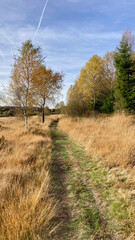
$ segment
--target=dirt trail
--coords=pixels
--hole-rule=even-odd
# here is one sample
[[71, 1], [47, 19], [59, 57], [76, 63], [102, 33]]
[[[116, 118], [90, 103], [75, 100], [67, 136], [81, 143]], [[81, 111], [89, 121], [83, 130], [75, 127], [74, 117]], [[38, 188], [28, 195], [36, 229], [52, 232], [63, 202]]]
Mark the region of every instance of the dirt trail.
[[101, 200], [92, 183], [89, 176], [89, 166], [90, 162], [86, 160], [87, 158], [82, 148], [81, 149], [74, 143], [64, 134], [59, 131], [57, 127], [57, 121], [51, 127], [52, 136], [54, 147], [53, 151], [52, 174], [52, 183], [54, 190], [53, 194], [55, 199], [59, 202], [58, 217], [56, 221], [59, 225], [57, 232], [52, 239], [55, 240], [59, 239], [60, 240], [110, 240], [122, 240], [123, 238], [118, 235], [111, 230], [109, 226], [108, 219], [104, 204]]
[[57, 222], [58, 226], [60, 223], [60, 226], [58, 227], [57, 236], [53, 236], [53, 240], [59, 239], [64, 239], [67, 234], [69, 230], [70, 220], [70, 213], [68, 203], [68, 196], [66, 182], [66, 176], [64, 167], [64, 162], [62, 157], [60, 153], [60, 148], [57, 143], [58, 140], [62, 137], [63, 140], [64, 138], [64, 136], [59, 137], [59, 135], [57, 136], [56, 128], [57, 126], [57, 120], [52, 126], [52, 137], [54, 145], [53, 152], [53, 160], [51, 170], [52, 177], [53, 183], [53, 191], [54, 197], [59, 204], [58, 211], [58, 217]]

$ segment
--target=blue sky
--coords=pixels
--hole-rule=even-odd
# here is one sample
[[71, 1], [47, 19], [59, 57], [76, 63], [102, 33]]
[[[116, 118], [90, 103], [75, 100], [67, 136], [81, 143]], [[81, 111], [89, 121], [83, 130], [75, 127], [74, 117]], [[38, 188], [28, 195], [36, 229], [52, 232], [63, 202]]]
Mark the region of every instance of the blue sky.
[[135, 1], [133, 0], [48, 0], [48, 4], [44, 14], [40, 28], [35, 38], [34, 35], [37, 28], [42, 11], [45, 4], [46, 0], [0, 0], [0, 92], [2, 92], [3, 86], [7, 87], [10, 80], [10, 74], [13, 63], [13, 56], [21, 46], [22, 42], [29, 39], [33, 40], [34, 45], [41, 46], [43, 55], [46, 56], [46, 65], [56, 71], [63, 71], [65, 75], [64, 82], [64, 87], [62, 92], [63, 96], [60, 96], [59, 100], [66, 100], [66, 94], [69, 87], [76, 79], [81, 69], [93, 54], [97, 54], [102, 57], [108, 51], [114, 50], [119, 43], [123, 31], [128, 28], [134, 32], [135, 30]]

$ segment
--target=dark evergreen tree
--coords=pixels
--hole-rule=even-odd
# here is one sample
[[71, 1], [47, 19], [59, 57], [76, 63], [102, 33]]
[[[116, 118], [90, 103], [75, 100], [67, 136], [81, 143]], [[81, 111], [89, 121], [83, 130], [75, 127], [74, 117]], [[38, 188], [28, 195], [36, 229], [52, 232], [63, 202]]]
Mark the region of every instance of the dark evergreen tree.
[[101, 108], [101, 111], [108, 114], [111, 113], [115, 112], [114, 111], [114, 103], [115, 99], [114, 94], [114, 89], [112, 89], [112, 90], [107, 98], [105, 99]]
[[127, 40], [123, 34], [123, 37], [120, 43], [120, 47], [117, 47], [115, 55], [116, 78], [116, 82], [115, 93], [116, 105], [115, 103], [116, 110], [124, 110], [127, 112], [131, 112], [131, 113], [135, 111], [135, 62], [132, 57], [132, 44]]

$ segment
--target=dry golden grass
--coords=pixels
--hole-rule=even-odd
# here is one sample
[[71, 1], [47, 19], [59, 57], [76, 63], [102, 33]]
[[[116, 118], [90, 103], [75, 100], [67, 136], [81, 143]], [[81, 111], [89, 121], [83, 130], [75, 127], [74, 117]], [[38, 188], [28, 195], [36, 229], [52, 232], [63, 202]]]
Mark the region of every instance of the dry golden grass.
[[134, 199], [135, 193], [135, 120], [134, 116], [127, 116], [123, 115], [114, 115], [109, 117], [85, 118], [78, 118], [74, 119], [70, 118], [62, 118], [59, 123], [59, 128], [68, 134], [71, 138], [84, 145], [85, 149], [88, 154], [92, 154], [94, 160], [100, 161], [103, 166], [108, 167], [109, 171], [109, 178], [115, 181], [116, 187], [128, 190], [124, 195], [129, 199]]
[[45, 124], [40, 123], [38, 117], [32, 117], [29, 122], [29, 130], [25, 129], [24, 121], [13, 118], [0, 118], [0, 200], [1, 198], [0, 207], [0, 240], [7, 240], [40, 239], [48, 239], [49, 234], [56, 228], [51, 223], [56, 214], [56, 210], [54, 204], [54, 202], [49, 193], [50, 189], [49, 165], [51, 160], [52, 145], [49, 127], [53, 120], [58, 119], [56, 115], [51, 117], [47, 117]]
[[130, 222], [131, 230], [130, 228], [129, 238], [124, 239], [135, 239], [135, 231], [134, 227], [135, 219], [135, 120], [134, 116], [125, 116], [123, 113], [122, 115], [102, 116], [87, 118], [77, 118], [75, 119], [66, 117], [62, 118], [59, 122], [59, 128], [63, 131], [67, 133], [71, 138], [80, 144], [84, 145], [86, 151], [99, 166], [107, 171], [107, 181], [112, 183], [112, 187], [109, 192], [107, 199], [112, 209], [115, 209], [116, 206], [123, 206], [121, 201], [124, 201], [126, 206], [125, 213], [122, 209], [118, 210], [124, 213], [123, 214], [120, 225], [127, 221], [126, 210], [129, 215], [128, 221]]
[[92, 153], [101, 157], [102, 157], [102, 162], [107, 166], [112, 167], [117, 166], [121, 166], [126, 168], [130, 168], [134, 169], [135, 165], [135, 118], [132, 116], [118, 115], [114, 115], [110, 117], [86, 118], [80, 119], [78, 118], [74, 119], [68, 118], [64, 118], [60, 120], [59, 127], [64, 131], [68, 133], [70, 137], [76, 140], [80, 143], [84, 144], [85, 148], [88, 153]]

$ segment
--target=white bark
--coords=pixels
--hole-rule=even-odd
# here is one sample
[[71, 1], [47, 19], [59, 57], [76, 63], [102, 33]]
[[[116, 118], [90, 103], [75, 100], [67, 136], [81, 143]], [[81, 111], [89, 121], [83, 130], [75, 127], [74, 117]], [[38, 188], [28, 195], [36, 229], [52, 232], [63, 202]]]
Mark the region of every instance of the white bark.
[[25, 126], [27, 130], [28, 128], [28, 126], [27, 115], [25, 115]]

